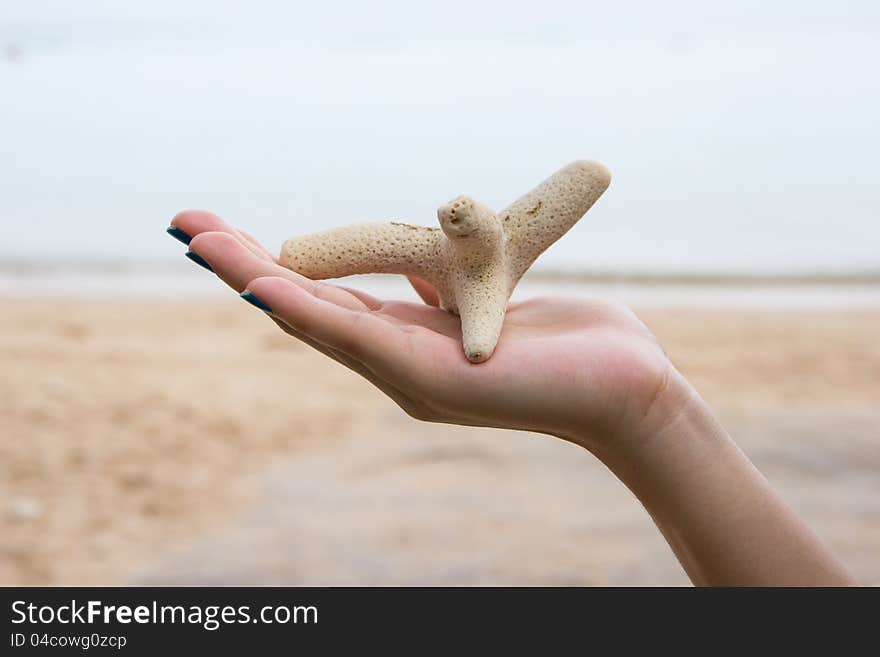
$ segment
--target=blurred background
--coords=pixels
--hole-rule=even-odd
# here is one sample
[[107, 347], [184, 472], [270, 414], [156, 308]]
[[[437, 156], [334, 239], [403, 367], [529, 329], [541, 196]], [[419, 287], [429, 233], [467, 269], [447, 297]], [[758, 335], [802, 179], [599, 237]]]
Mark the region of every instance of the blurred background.
[[[516, 295], [555, 293], [606, 296], [632, 304], [769, 479], [865, 582], [880, 583], [880, 174], [880, 75], [880, 5], [874, 2], [546, 2], [527, 4], [480, 2], [147, 2], [0, 0], [0, 292], [2, 296], [0, 410], [0, 584], [204, 583], [675, 584], [687, 582], [644, 510], [588, 453], [540, 436], [417, 424], [357, 377], [291, 341], [190, 261], [163, 229], [180, 208], [204, 207], [245, 228], [275, 251], [288, 236], [354, 221], [390, 219], [433, 225], [438, 205], [463, 192], [499, 209], [571, 159], [597, 159], [613, 172], [612, 186], [586, 218], [541, 258]], [[375, 293], [416, 299], [396, 278], [366, 277], [356, 283]]]

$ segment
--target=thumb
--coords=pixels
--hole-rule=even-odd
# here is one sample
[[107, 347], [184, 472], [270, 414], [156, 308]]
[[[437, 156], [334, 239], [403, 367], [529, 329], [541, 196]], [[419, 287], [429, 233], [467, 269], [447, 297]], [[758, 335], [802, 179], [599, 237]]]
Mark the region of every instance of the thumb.
[[407, 278], [415, 290], [425, 303], [432, 306], [439, 306], [439, 296], [435, 288], [429, 283], [420, 277], [409, 275]]

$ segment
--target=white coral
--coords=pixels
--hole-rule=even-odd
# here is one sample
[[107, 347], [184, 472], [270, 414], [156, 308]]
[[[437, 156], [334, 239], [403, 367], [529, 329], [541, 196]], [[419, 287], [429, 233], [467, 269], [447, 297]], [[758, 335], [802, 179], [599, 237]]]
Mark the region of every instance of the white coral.
[[499, 339], [508, 300], [516, 284], [539, 255], [564, 234], [583, 216], [610, 184], [610, 174], [600, 163], [578, 160], [560, 170], [498, 214], [465, 196], [459, 196], [437, 210], [441, 229], [418, 226], [395, 222], [358, 224], [324, 231], [291, 239], [283, 243], [280, 264], [313, 279], [336, 278], [355, 274], [384, 273], [413, 275], [423, 278], [437, 288], [442, 308], [461, 315], [464, 354], [472, 362], [482, 362], [491, 356]]

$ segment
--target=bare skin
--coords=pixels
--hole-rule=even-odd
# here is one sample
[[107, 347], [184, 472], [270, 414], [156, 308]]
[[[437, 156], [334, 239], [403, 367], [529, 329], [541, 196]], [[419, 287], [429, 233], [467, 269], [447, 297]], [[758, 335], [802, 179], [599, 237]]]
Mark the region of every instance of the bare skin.
[[421, 279], [410, 279], [425, 304], [381, 300], [357, 291], [308, 279], [278, 265], [275, 257], [251, 237], [206, 211], [188, 211], [178, 214], [171, 224], [193, 238], [189, 249], [205, 259], [220, 278], [238, 292], [250, 291], [271, 309], [270, 316], [281, 329], [365, 377], [413, 417], [425, 421], [528, 430], [556, 436], [587, 448], [632, 490], [650, 514], [693, 582], [698, 585], [856, 585], [855, 579], [779, 497], [718, 423], [706, 403], [676, 370], [651, 332], [625, 307], [598, 300], [540, 298], [509, 305], [502, 339], [490, 361], [479, 364], [470, 363], [462, 354], [460, 319], [437, 307], [437, 292]]

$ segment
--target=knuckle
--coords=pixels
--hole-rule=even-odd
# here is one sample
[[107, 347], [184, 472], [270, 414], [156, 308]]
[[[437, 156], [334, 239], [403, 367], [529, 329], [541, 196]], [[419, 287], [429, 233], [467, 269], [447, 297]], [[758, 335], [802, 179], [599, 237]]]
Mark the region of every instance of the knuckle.
[[363, 324], [369, 315], [363, 312], [355, 312], [351, 318], [349, 327], [346, 330], [340, 331], [338, 338], [338, 348], [345, 353], [357, 360], [362, 360], [365, 352], [363, 340]]
[[311, 281], [308, 286], [308, 291], [315, 297], [321, 300], [326, 300], [327, 294], [327, 285], [320, 281]]

